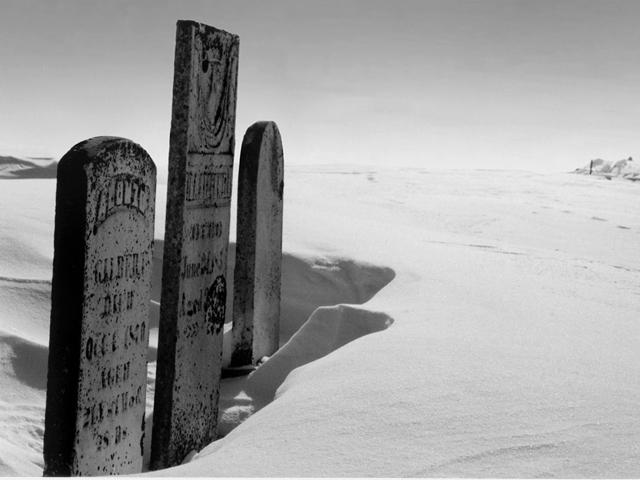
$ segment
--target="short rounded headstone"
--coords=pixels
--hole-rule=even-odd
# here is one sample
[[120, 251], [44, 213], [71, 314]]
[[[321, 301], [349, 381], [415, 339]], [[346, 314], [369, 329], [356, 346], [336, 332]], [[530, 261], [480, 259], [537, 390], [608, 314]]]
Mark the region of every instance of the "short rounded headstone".
[[281, 283], [283, 209], [284, 169], [283, 150], [280, 134], [276, 122], [256, 122], [245, 133], [241, 151], [238, 184], [238, 197], [236, 259], [234, 275], [233, 320], [234, 349], [231, 360], [231, 366], [255, 364], [263, 357], [272, 355], [279, 347], [279, 335]]
[[148, 327], [154, 221], [156, 167], [146, 151], [129, 140], [112, 137], [96, 137], [77, 144], [59, 161], [57, 182], [50, 336], [44, 442], [45, 476], [105, 475], [141, 472], [147, 371]]

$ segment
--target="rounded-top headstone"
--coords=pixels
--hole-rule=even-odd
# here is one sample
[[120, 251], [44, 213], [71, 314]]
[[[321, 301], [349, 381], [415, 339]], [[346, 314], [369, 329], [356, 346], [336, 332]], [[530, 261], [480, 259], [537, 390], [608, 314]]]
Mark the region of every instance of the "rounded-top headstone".
[[234, 349], [231, 361], [233, 367], [257, 363], [261, 358], [272, 355], [279, 348], [283, 210], [284, 164], [282, 142], [276, 122], [263, 121], [252, 124], [245, 134], [242, 145], [238, 181], [237, 236], [235, 270], [234, 275], [233, 322]]
[[146, 151], [136, 143], [117, 137], [96, 137], [77, 144], [61, 160], [58, 167], [57, 181], [51, 321], [44, 445], [45, 475], [105, 475], [141, 472], [146, 384], [146, 362], [154, 219], [156, 168]]

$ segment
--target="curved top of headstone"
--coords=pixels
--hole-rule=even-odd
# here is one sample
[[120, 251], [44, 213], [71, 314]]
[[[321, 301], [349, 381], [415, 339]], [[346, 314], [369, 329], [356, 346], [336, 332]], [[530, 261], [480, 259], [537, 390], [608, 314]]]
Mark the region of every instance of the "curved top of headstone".
[[[282, 141], [279, 130], [276, 123], [272, 121], [259, 121], [252, 124], [247, 130], [243, 139], [240, 168], [248, 168], [247, 173], [249, 173], [252, 183], [256, 183], [261, 157], [268, 153], [272, 168], [272, 173], [276, 175], [278, 171], [282, 171], [284, 165]], [[278, 189], [279, 196], [282, 197], [282, 182], [275, 181], [275, 176], [272, 183], [273, 187]]]
[[142, 146], [126, 138], [110, 136], [98, 136], [80, 142], [73, 147], [63, 156], [58, 165], [58, 172], [66, 170], [80, 167], [88, 163], [98, 163], [105, 162], [110, 160], [119, 153], [125, 152], [134, 155], [147, 163], [154, 173], [156, 168], [150, 156]]
[[272, 121], [257, 121], [252, 124], [247, 130], [246, 135], [265, 135], [265, 133], [269, 133], [274, 132], [272, 134], [280, 138], [280, 134], [276, 122]]

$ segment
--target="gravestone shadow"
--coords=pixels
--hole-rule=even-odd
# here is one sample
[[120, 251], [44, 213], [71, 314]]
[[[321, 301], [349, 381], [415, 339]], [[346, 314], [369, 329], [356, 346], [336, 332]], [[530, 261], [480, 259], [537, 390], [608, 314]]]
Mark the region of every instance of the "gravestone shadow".
[[0, 343], [7, 348], [10, 348], [12, 352], [10, 357], [13, 370], [15, 377], [22, 383], [34, 389], [45, 391], [47, 380], [46, 375], [47, 371], [48, 347], [38, 344], [17, 336], [9, 335], [0, 337]]

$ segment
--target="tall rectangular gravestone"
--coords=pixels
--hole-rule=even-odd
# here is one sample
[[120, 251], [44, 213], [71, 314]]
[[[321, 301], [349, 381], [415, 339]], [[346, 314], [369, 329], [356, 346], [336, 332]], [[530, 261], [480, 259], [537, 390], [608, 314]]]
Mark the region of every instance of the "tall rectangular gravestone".
[[57, 172], [57, 182], [50, 336], [44, 442], [45, 476], [105, 475], [137, 473], [142, 471], [148, 339], [148, 322], [152, 265], [156, 169], [149, 155], [138, 145], [126, 139], [110, 137], [98, 137], [77, 144], [60, 161]]
[[198, 450], [215, 439], [217, 421], [223, 333], [227, 285], [226, 277], [233, 165], [236, 94], [239, 40], [237, 36], [196, 22], [179, 21], [177, 25], [172, 118], [170, 141], [169, 168], [158, 356], [152, 441], [151, 468], [157, 469], [179, 464], [191, 450]]
[[257, 122], [248, 129], [243, 140], [239, 167], [236, 256], [234, 275], [233, 324], [234, 350], [232, 355], [231, 366], [238, 366], [256, 363], [263, 357], [272, 355], [279, 348], [279, 331], [281, 280], [284, 170], [282, 143], [277, 125], [273, 122]]

